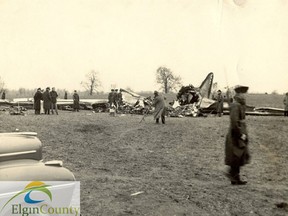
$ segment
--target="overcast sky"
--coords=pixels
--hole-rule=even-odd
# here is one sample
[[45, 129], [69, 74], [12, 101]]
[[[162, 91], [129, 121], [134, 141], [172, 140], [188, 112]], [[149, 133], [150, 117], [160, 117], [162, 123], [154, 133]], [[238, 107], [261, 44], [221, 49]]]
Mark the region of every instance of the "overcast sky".
[[40, 87], [54, 86], [59, 89], [82, 90], [80, 82], [85, 80], [85, 75], [92, 70], [98, 71], [103, 91], [109, 91], [112, 86], [124, 88], [129, 87], [136, 91], [147, 91], [157, 89], [155, 74], [158, 67], [165, 66], [181, 77], [184, 85], [191, 84], [198, 86], [210, 71], [215, 73], [214, 81], [219, 83], [220, 87], [244, 84], [250, 86], [250, 92], [271, 92], [276, 90], [280, 93], [288, 91], [288, 0], [129, 0], [0, 0], [0, 75], [8, 89], [17, 89], [21, 87], [32, 89]]

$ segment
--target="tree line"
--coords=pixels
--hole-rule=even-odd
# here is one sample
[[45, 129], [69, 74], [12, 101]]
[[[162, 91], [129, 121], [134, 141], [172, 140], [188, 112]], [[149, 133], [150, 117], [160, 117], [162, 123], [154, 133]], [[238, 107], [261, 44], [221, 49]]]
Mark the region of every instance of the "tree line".
[[[178, 89], [182, 86], [181, 77], [175, 75], [173, 71], [167, 67], [161, 66], [156, 71], [156, 83], [160, 85], [159, 90], [163, 91], [166, 94], [170, 92], [176, 91]], [[82, 93], [80, 90], [79, 95], [82, 96], [91, 96], [94, 94], [100, 95], [105, 93], [99, 90], [101, 86], [101, 82], [99, 78], [99, 73], [94, 70], [92, 70], [85, 75], [85, 80], [80, 83], [84, 90]], [[10, 90], [5, 88], [5, 82], [0, 78], [0, 92], [1, 96], [4, 90], [7, 95], [7, 99], [26, 97], [29, 98], [34, 96], [36, 89], [27, 89], [22, 87], [17, 90]], [[63, 89], [56, 89], [60, 97], [64, 97], [65, 92], [72, 95], [73, 94]]]

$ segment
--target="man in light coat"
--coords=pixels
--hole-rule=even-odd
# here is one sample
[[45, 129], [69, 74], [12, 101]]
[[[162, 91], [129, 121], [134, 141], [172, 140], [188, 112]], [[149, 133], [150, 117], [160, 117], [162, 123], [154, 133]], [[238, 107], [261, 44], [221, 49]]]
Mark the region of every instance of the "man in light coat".
[[225, 164], [231, 167], [227, 175], [233, 185], [242, 185], [247, 183], [247, 181], [242, 181], [240, 178], [240, 167], [250, 162], [250, 156], [248, 148], [248, 140], [249, 142], [245, 118], [245, 112], [246, 102], [244, 93], [245, 94], [249, 88], [246, 86], [236, 86], [235, 89], [236, 94], [234, 98], [234, 102], [230, 106], [230, 125], [228, 133], [226, 137], [225, 146]]
[[165, 123], [165, 102], [164, 98], [160, 95], [159, 94], [157, 91], [154, 91], [154, 98], [152, 103], [153, 104], [151, 105], [155, 107], [154, 116], [154, 120], [155, 118], [157, 125], [159, 122], [160, 117], [162, 122], [164, 125]]

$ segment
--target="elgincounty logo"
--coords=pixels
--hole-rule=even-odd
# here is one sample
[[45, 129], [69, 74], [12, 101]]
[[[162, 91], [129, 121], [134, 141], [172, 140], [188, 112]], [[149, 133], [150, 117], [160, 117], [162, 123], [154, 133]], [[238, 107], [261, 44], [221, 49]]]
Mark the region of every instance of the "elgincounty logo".
[[[0, 188], [0, 208], [0, 216], [13, 216], [27, 216], [46, 215], [57, 216], [61, 215], [66, 216], [80, 216], [80, 183], [72, 181], [50, 181], [46, 182], [36, 181], [29, 182], [23, 181], [16, 182], [7, 182], [1, 183]], [[53, 195], [53, 201], [52, 198], [52, 193]]]
[[49, 198], [51, 202], [52, 200], [52, 195], [49, 189], [46, 188], [50, 186], [45, 184], [45, 183], [39, 181], [35, 181], [30, 183], [29, 183], [23, 190], [15, 195], [10, 199], [6, 202], [6, 204], [2, 207], [1, 211], [1, 213], [7, 204], [20, 195], [24, 193], [26, 193], [25, 198], [24, 196], [24, 201], [27, 203], [31, 204], [35, 204], [43, 202], [45, 200], [33, 200], [30, 196], [33, 191], [39, 191], [45, 193]]

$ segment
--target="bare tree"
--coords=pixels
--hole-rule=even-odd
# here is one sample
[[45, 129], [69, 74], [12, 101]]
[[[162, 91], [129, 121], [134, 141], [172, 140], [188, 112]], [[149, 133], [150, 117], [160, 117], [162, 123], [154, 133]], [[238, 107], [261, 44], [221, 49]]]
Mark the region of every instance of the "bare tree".
[[98, 72], [97, 72], [93, 70], [87, 74], [86, 75], [86, 81], [82, 81], [81, 84], [85, 89], [85, 90], [89, 91], [89, 95], [91, 95], [95, 92], [98, 92], [98, 89], [101, 85], [101, 83], [99, 79], [98, 78]]
[[156, 72], [156, 82], [160, 84], [161, 85], [161, 89], [163, 89], [165, 93], [167, 93], [172, 90], [178, 90], [176, 89], [182, 85], [181, 81], [181, 77], [179, 76], [175, 76], [171, 70], [165, 67], [159, 67]]

